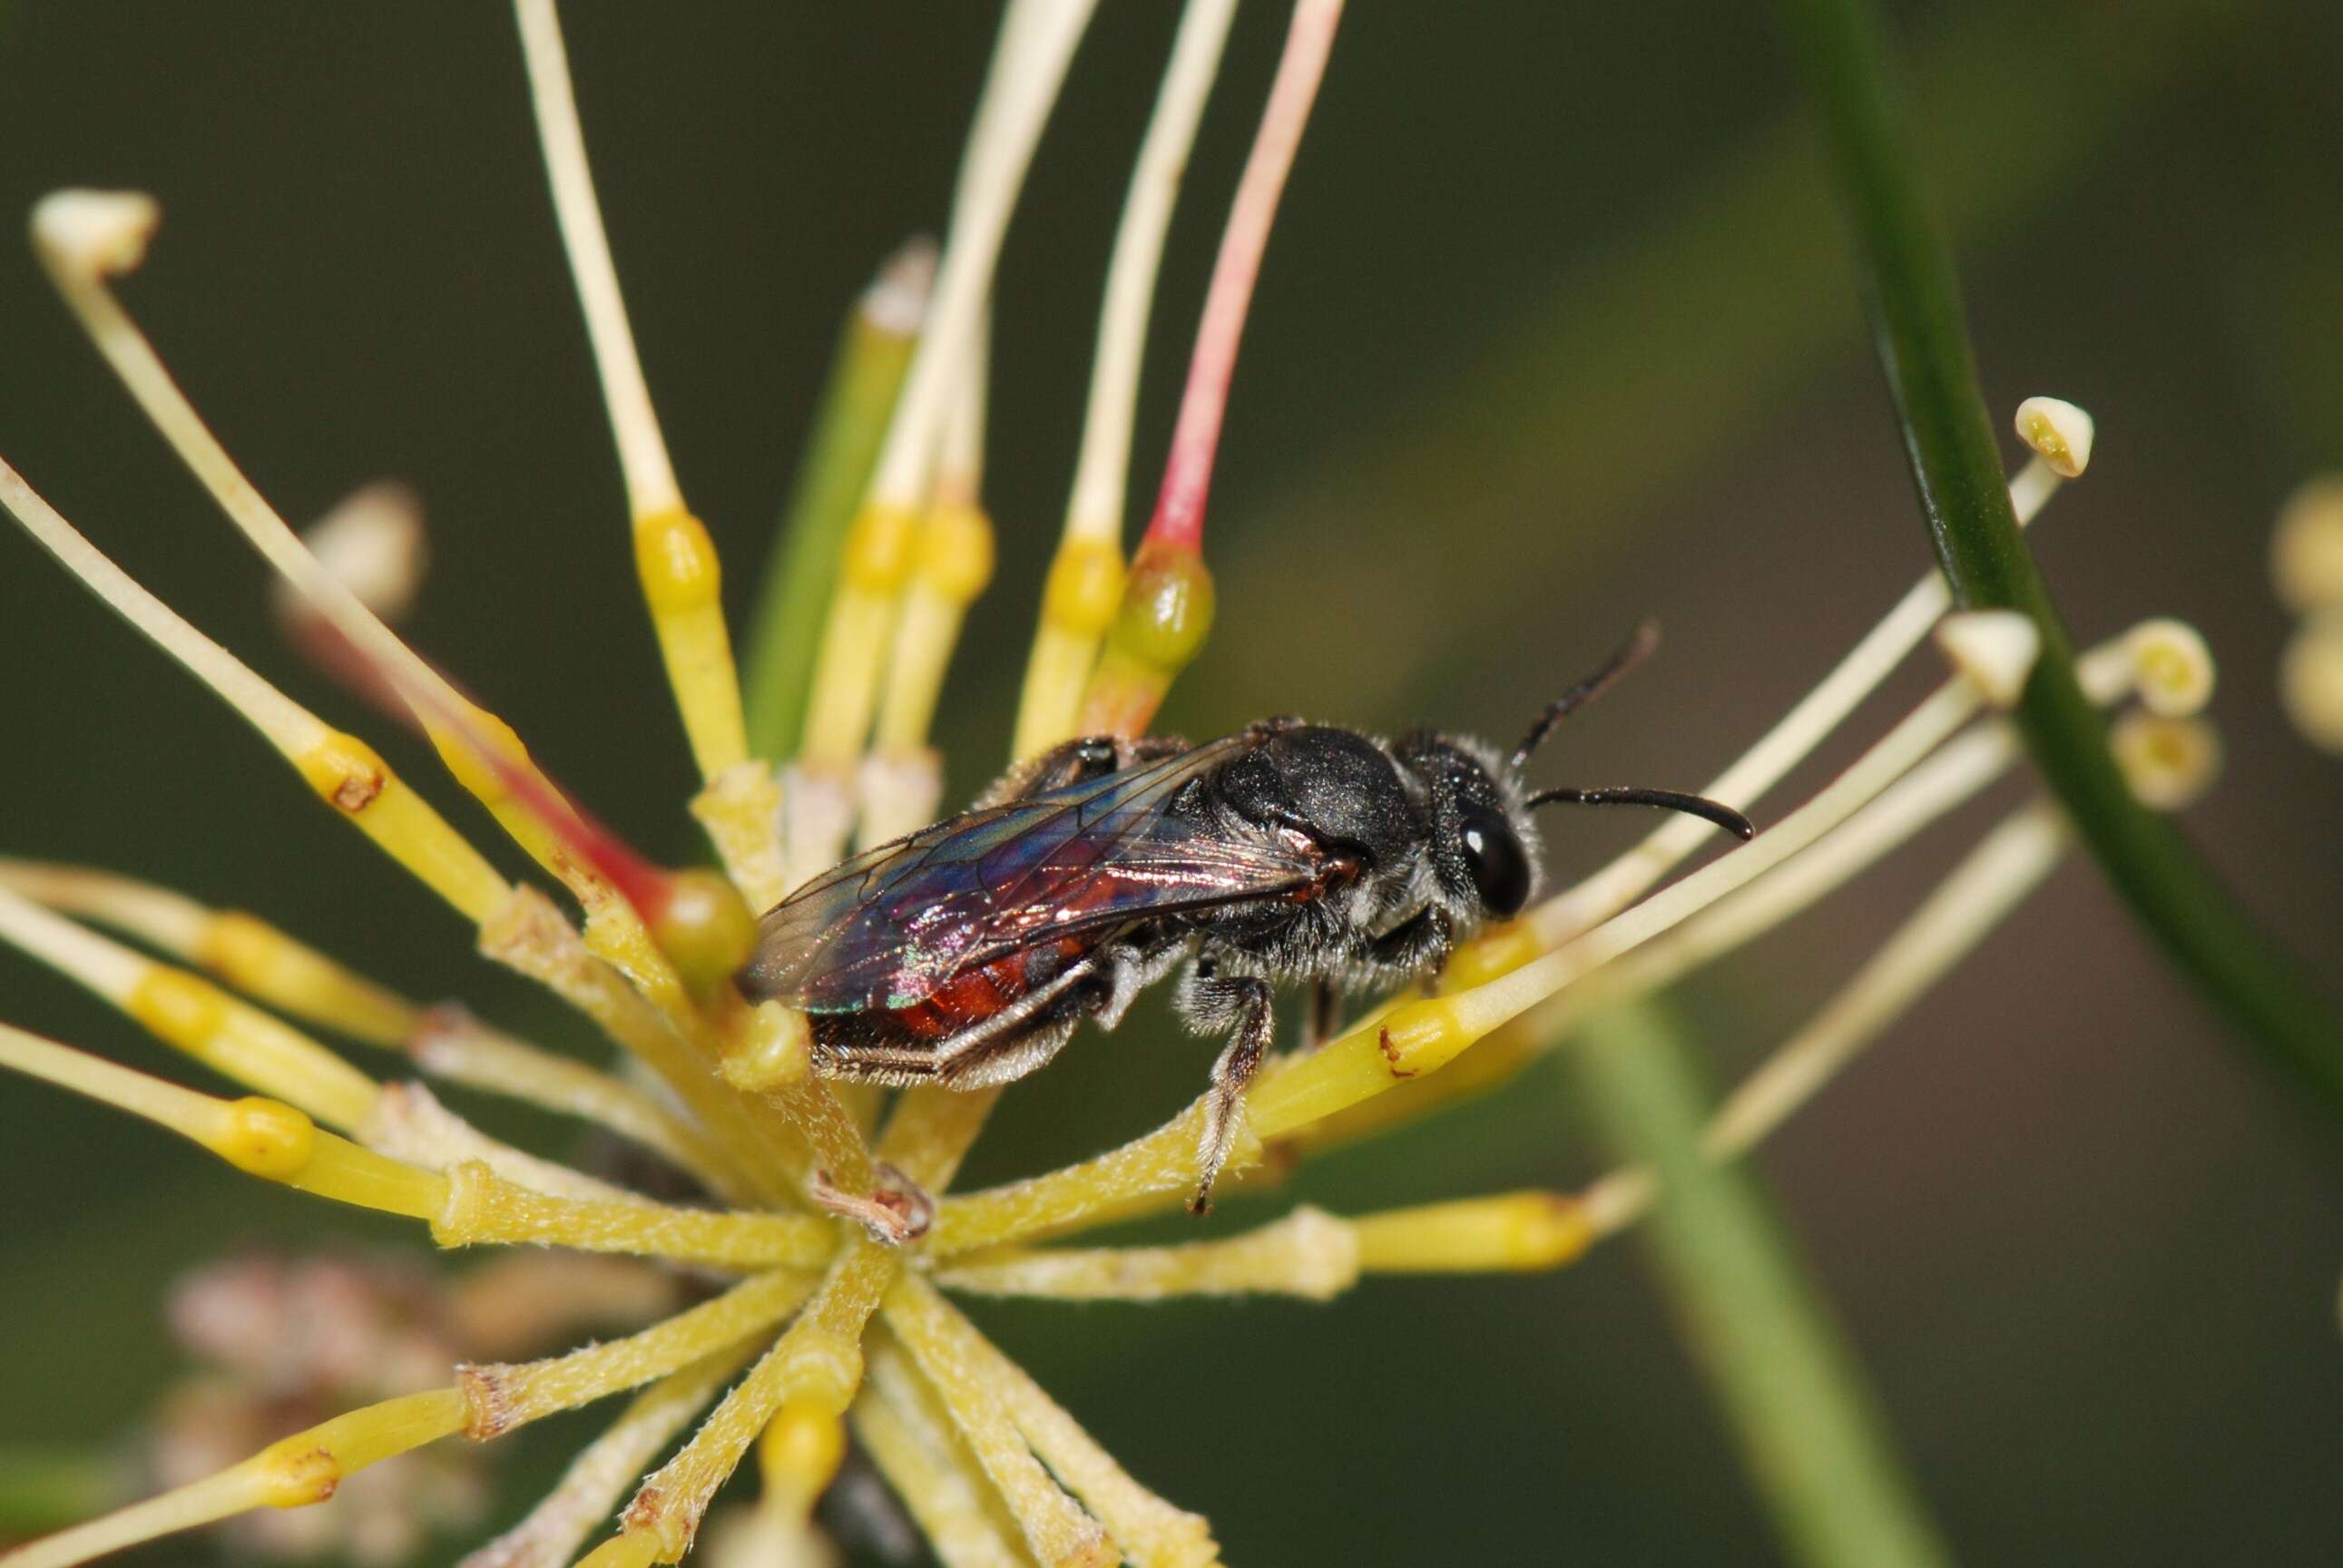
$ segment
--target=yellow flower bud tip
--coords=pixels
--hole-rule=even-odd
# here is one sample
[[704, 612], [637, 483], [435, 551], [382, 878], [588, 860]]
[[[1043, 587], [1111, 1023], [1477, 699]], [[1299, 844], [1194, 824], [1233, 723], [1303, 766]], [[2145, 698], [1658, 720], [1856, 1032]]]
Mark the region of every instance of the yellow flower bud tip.
[[2271, 568], [2278, 598], [2289, 608], [2300, 613], [2343, 608], [2343, 475], [2328, 475], [2312, 479], [2298, 487], [2281, 508], [2272, 542]]
[[2220, 769], [2222, 751], [2217, 733], [2202, 719], [2165, 717], [2136, 709], [2118, 718], [2111, 731], [2110, 745], [2132, 790], [2142, 802], [2158, 810], [2178, 810], [2194, 803], [2210, 788]]
[[140, 265], [161, 216], [158, 204], [146, 193], [73, 188], [52, 193], [35, 205], [30, 226], [35, 245], [50, 266], [67, 275], [94, 278], [133, 271]]
[[366, 809], [378, 799], [389, 781], [388, 769], [377, 753], [364, 742], [345, 732], [331, 731], [295, 759], [297, 769], [315, 792], [337, 809], [352, 817]]
[[710, 536], [702, 522], [688, 511], [679, 508], [649, 513], [637, 518], [632, 528], [637, 565], [646, 599], [656, 614], [669, 614], [700, 608], [718, 603], [720, 591], [720, 564]]
[[647, 914], [652, 935], [689, 987], [706, 992], [730, 977], [745, 964], [755, 946], [757, 920], [731, 882], [715, 870], [689, 868], [666, 876], [658, 903]]
[[[301, 535], [304, 544], [319, 563], [370, 611], [387, 622], [397, 622], [411, 608], [427, 574], [427, 552], [421, 504], [412, 487], [387, 479], [369, 484], [350, 495]], [[317, 618], [317, 610], [286, 578], [271, 579], [271, 605], [283, 618], [297, 622]]]
[[1132, 565], [1121, 606], [1110, 631], [1111, 645], [1118, 653], [1151, 668], [1176, 674], [1198, 655], [1210, 631], [1214, 613], [1214, 588], [1211, 572], [1196, 551], [1151, 541], [1142, 545]]
[[2216, 678], [2215, 663], [2204, 638], [2189, 624], [2170, 618], [2145, 621], [2126, 636], [2125, 648], [2134, 669], [2134, 686], [2142, 703], [2155, 714], [2169, 718], [2186, 717], [2204, 710], [2212, 698]]
[[939, 503], [930, 510], [919, 537], [917, 570], [920, 580], [950, 603], [964, 605], [973, 601], [990, 581], [995, 564], [994, 530], [986, 511], [972, 500]]
[[2343, 611], [2313, 618], [2301, 628], [2284, 652], [2280, 675], [2280, 695], [2288, 719], [2304, 739], [2323, 749], [2343, 756]]
[[1948, 614], [1938, 624], [1935, 636], [1941, 651], [1956, 670], [1974, 682], [1991, 704], [2005, 710], [2018, 702], [2040, 650], [2039, 631], [2031, 618], [2015, 610], [1977, 610]]
[[205, 1141], [211, 1151], [241, 1171], [267, 1180], [285, 1181], [298, 1173], [313, 1158], [317, 1146], [317, 1130], [311, 1119], [292, 1106], [264, 1098], [249, 1097], [225, 1105], [219, 1126]]
[[2060, 477], [2071, 479], [2079, 477], [2088, 466], [2095, 437], [2095, 423], [2087, 413], [2077, 406], [2056, 398], [2036, 397], [2025, 399], [2018, 407], [2015, 422], [2017, 434]]
[[1111, 539], [1069, 538], [1058, 550], [1048, 575], [1043, 605], [1044, 618], [1051, 627], [1072, 635], [1094, 638], [1102, 637], [1113, 622], [1126, 588], [1127, 571], [1120, 550]]
[[864, 507], [850, 527], [841, 558], [840, 578], [843, 585], [878, 596], [890, 596], [900, 589], [910, 568], [914, 544], [920, 533], [920, 517], [911, 508], [883, 504]]

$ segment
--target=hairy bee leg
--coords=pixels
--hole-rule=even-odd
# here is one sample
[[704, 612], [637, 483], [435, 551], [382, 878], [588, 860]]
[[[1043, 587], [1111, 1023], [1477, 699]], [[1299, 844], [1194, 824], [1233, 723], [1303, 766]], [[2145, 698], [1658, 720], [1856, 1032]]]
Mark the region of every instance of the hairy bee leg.
[[1321, 980], [1313, 984], [1305, 1005], [1299, 1049], [1303, 1055], [1312, 1052], [1340, 1031], [1342, 998], [1330, 980]]
[[1219, 977], [1202, 961], [1184, 981], [1180, 1003], [1192, 1022], [1206, 1028], [1212, 1020], [1234, 1020], [1234, 1031], [1213, 1067], [1205, 1119], [1199, 1142], [1199, 1181], [1187, 1208], [1198, 1217], [1210, 1211], [1212, 1190], [1233, 1144], [1243, 1110], [1242, 1094], [1264, 1058], [1273, 1032], [1273, 992], [1268, 980], [1256, 977]]

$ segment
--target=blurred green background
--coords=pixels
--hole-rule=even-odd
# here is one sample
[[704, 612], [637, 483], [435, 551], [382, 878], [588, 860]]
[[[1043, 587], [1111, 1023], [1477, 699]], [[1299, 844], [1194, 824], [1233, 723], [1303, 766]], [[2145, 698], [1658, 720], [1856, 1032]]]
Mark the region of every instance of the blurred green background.
[[[1203, 735], [1278, 709], [1392, 729], [1421, 719], [1506, 736], [1644, 613], [1667, 626], [1664, 654], [1541, 759], [1554, 779], [1695, 785], [1772, 721], [1929, 561], [1900, 450], [1767, 7], [1486, 4], [1353, 6], [1272, 246], [1236, 388], [1212, 523], [1220, 628], [1165, 722]], [[406, 477], [430, 506], [435, 572], [411, 633], [524, 730], [549, 768], [647, 847], [686, 854], [689, 769], [627, 562], [618, 483], [502, 7], [18, 4], [0, 15], [0, 213], [75, 182], [152, 190], [167, 220], [129, 300], [218, 432], [288, 517], [308, 518], [367, 477]], [[2331, 1562], [2343, 1429], [2335, 1302], [2343, 1241], [2333, 1156], [2157, 962], [2088, 868], [2073, 866], [1763, 1157], [1956, 1553], [1969, 1563]], [[2189, 828], [2290, 950], [2332, 984], [2343, 933], [2343, 763], [2301, 747], [2276, 714], [2271, 677], [2288, 624], [2265, 587], [2268, 520], [2296, 480], [2343, 457], [2343, 15], [2328, 5], [2043, 0], [1903, 8], [1923, 144], [1956, 242], [1996, 418], [2036, 391], [2080, 401], [2099, 419], [2098, 458], [2038, 530], [2045, 569], [2081, 638], [2167, 612], [2202, 627], [2222, 660], [2229, 773]], [[1766, 1561], [1776, 1552], [1629, 1244], [1552, 1278], [1373, 1283], [1337, 1303], [975, 1310], [1143, 1481], [1212, 1517], [1232, 1563]], [[881, 255], [941, 218], [993, 20], [988, 6], [568, 6], [586, 129], [636, 330], [679, 471], [745, 594], [762, 558], [840, 314]], [[118, 868], [268, 916], [393, 982], [588, 1048], [571, 1023], [477, 960], [443, 910], [311, 806], [254, 739], [20, 540], [0, 537], [0, 849]], [[173, 1275], [238, 1241], [421, 1241], [234, 1178], [164, 1137], [55, 1093], [0, 1081], [0, 1444], [99, 1444], [135, 1427], [175, 1365], [156, 1302]], [[1176, 6], [1113, 0], [1084, 45], [1012, 231], [999, 287], [990, 479], [1004, 569], [972, 620], [940, 727], [959, 797], [995, 768], [1077, 435], [1101, 270]], [[276, 640], [258, 566], [137, 417], [17, 243], [0, 246], [0, 451], [136, 574], [306, 701], [354, 713]], [[1306, 1171], [1292, 1191], [1338, 1210], [1585, 1178], [1595, 1163], [1551, 1063], [1489, 1101]], [[2017, 786], [1685, 991], [1721, 1079], [1793, 1029]], [[1210, 1057], [1151, 1008], [1011, 1095], [970, 1174], [999, 1180], [1140, 1131], [1185, 1101]], [[1206, 266], [1282, 28], [1279, 6], [1243, 9], [1172, 243], [1132, 484], [1151, 495]], [[160, 1053], [67, 983], [0, 954], [0, 1015], [146, 1065]], [[1553, 871], [1588, 869], [1643, 825], [1592, 817], [1554, 823]], [[599, 1420], [529, 1433], [509, 1468], [515, 1509]], [[1930, 678], [1915, 670], [1853, 727], [1855, 745]]]

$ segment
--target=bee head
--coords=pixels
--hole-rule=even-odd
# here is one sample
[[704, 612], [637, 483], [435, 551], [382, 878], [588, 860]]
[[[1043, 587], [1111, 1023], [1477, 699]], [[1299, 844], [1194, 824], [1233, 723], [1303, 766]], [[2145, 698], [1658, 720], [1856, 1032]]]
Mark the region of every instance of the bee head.
[[1492, 748], [1469, 739], [1420, 730], [1402, 739], [1393, 749], [1395, 759], [1423, 784], [1429, 818], [1432, 870], [1453, 913], [1469, 916], [1473, 925], [1483, 920], [1510, 918], [1525, 907], [1537, 888], [1540, 842], [1517, 772]]
[[1509, 757], [1474, 741], [1423, 730], [1405, 738], [1394, 748], [1394, 757], [1426, 787], [1432, 818], [1434, 871], [1455, 911], [1503, 920], [1520, 912], [1537, 890], [1540, 840], [1531, 819], [1534, 809], [1549, 804], [1631, 804], [1696, 815], [1747, 840], [1755, 830], [1742, 813], [1721, 802], [1684, 792], [1638, 787], [1529, 789], [1525, 769], [1539, 748], [1563, 719], [1641, 660], [1657, 643], [1657, 628], [1647, 620], [1599, 669], [1547, 706]]

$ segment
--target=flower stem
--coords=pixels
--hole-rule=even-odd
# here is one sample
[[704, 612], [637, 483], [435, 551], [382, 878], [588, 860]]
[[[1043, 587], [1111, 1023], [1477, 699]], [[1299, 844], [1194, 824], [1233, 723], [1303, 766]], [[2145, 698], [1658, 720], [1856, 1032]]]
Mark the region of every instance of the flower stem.
[[1664, 1195], [1643, 1233], [1661, 1286], [1740, 1443], [1753, 1481], [1795, 1561], [1819, 1568], [1902, 1568], [1948, 1563], [1950, 1556], [1914, 1492], [1861, 1372], [1761, 1187], [1745, 1166], [1711, 1164], [1700, 1144], [1708, 1103], [1684, 1041], [1664, 1014], [1640, 1007], [1610, 1010], [1589, 1022], [1568, 1059], [1614, 1152], [1657, 1172]]
[[2343, 1022], [2258, 930], [2178, 832], [2133, 797], [2108, 749], [2105, 726], [2076, 678], [2072, 648], [2012, 513], [1986, 408], [1980, 395], [1950, 255], [1924, 193], [1876, 14], [1869, 0], [1783, 0], [1852, 231], [1862, 289], [1937, 558], [1962, 608], [2015, 609], [2033, 619], [2041, 632], [2041, 657], [2015, 717], [2045, 781], [2065, 807], [2107, 878], [2174, 960], [2255, 1044], [2265, 1060], [2334, 1117], [2343, 1121]]

